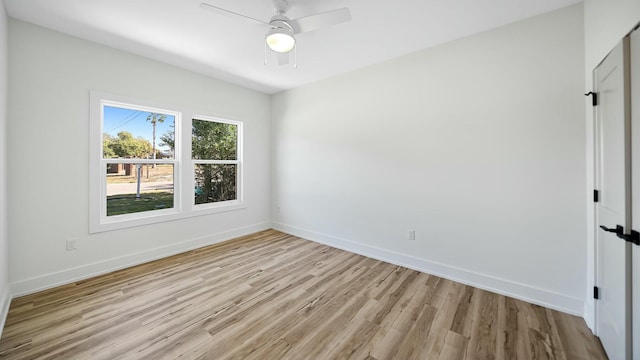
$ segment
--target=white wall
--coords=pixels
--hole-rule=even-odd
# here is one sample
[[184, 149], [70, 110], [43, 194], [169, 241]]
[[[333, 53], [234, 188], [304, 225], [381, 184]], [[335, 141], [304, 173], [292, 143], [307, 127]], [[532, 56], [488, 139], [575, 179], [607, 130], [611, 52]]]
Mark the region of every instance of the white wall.
[[588, 76], [586, 85], [591, 86], [591, 72], [627, 33], [631, 31], [634, 26], [640, 22], [640, 2], [636, 0], [584, 0], [584, 7], [585, 49], [586, 71]]
[[10, 301], [9, 266], [7, 227], [6, 184], [6, 146], [7, 86], [7, 38], [8, 34], [7, 23], [7, 17], [3, 0], [0, 0], [0, 335], [1, 335], [8, 310]]
[[[585, 294], [585, 162], [583, 15], [582, 5], [577, 5], [310, 85], [274, 95], [272, 107], [273, 219], [276, 228], [305, 237], [469, 283], [573, 313], [582, 314]], [[416, 229], [416, 241], [407, 241], [407, 229]]]
[[[264, 229], [270, 227], [270, 96], [153, 61], [11, 19], [9, 23], [9, 73], [8, 154], [8, 193], [10, 253], [10, 278], [16, 295], [148, 260]], [[246, 209], [97, 234], [88, 234], [89, 188], [89, 89], [162, 103], [182, 105], [214, 115], [244, 121], [245, 147], [244, 185]], [[78, 237], [77, 251], [65, 251], [65, 240]]]
[[[640, 21], [640, 1], [634, 0], [584, 0], [585, 41], [585, 90], [593, 89], [592, 71], [627, 33]], [[594, 139], [593, 112], [589, 101], [585, 101], [586, 113], [586, 119], [587, 189], [589, 196], [594, 188]], [[593, 203], [587, 203], [587, 242], [588, 246], [587, 265], [587, 287], [590, 291], [594, 285], [595, 269], [594, 246], [595, 242], [594, 207]], [[588, 297], [584, 317], [590, 327], [594, 329], [595, 308], [593, 299]], [[634, 276], [636, 280], [640, 278], [640, 263], [638, 250], [634, 249], [637, 255], [634, 266], [635, 272]], [[640, 316], [637, 321], [633, 321], [636, 326], [635, 333], [640, 333]], [[640, 354], [640, 342], [636, 342], [636, 354]], [[636, 296], [636, 301], [640, 300], [640, 296]], [[635, 289], [639, 287], [635, 281]], [[640, 303], [635, 306], [640, 309]]]

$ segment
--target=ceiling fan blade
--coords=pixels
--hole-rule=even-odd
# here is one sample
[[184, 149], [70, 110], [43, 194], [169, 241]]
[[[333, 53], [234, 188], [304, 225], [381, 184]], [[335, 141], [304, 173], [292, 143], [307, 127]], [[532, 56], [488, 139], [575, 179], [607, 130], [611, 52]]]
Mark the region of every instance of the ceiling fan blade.
[[288, 53], [277, 53], [277, 57], [278, 63], [279, 66], [283, 66], [289, 64], [290, 53], [286, 52]]
[[266, 26], [270, 26], [269, 24], [263, 21], [241, 14], [222, 8], [206, 3], [201, 3], [200, 6], [203, 9], [217, 13], [222, 15], [229, 16], [250, 22], [256, 24]]
[[351, 14], [349, 8], [342, 8], [334, 10], [308, 16], [288, 21], [293, 28], [295, 34], [314, 30], [319, 28], [326, 27], [350, 21], [351, 19]]

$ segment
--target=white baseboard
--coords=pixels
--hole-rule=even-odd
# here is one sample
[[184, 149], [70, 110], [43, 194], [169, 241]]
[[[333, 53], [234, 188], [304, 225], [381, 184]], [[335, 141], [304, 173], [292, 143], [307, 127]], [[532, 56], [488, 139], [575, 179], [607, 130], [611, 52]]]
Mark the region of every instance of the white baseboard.
[[585, 311], [584, 299], [571, 297], [566, 295], [495, 277], [474, 272], [468, 270], [439, 263], [348, 240], [277, 222], [273, 222], [273, 228], [280, 231], [316, 242], [372, 258], [437, 276], [482, 289], [532, 303], [563, 312], [583, 317]]
[[19, 281], [12, 283], [12, 296], [17, 297], [96, 276], [119, 270], [181, 253], [228, 240], [271, 228], [271, 222], [263, 222], [256, 224], [230, 230], [185, 241], [140, 252], [64, 270], [59, 272], [47, 274]]
[[592, 332], [592, 333], [596, 334], [595, 327], [595, 303], [594, 301], [586, 300], [584, 306], [585, 310], [583, 315], [582, 316], [586, 323], [588, 327]]
[[2, 334], [9, 310], [12, 297], [11, 294], [11, 284], [8, 284], [5, 289], [2, 289], [2, 293], [0, 293], [0, 338]]

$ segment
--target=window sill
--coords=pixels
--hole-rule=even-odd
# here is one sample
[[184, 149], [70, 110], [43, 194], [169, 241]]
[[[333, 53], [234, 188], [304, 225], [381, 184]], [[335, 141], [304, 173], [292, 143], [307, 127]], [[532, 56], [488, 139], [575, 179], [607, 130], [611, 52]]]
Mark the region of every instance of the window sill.
[[138, 213], [132, 214], [113, 216], [101, 221], [91, 222], [89, 232], [92, 233], [97, 233], [116, 230], [148, 225], [189, 218], [246, 209], [246, 205], [238, 201], [234, 201], [217, 204], [205, 204], [191, 207], [191, 211], [181, 212], [175, 209], [159, 210], [153, 212]]

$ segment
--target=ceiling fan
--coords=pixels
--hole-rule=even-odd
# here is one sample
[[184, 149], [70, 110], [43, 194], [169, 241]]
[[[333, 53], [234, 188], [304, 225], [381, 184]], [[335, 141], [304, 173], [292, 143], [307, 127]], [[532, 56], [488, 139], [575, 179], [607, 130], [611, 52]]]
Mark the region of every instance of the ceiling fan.
[[301, 33], [310, 31], [350, 21], [351, 15], [348, 8], [343, 8], [315, 14], [295, 19], [290, 19], [285, 15], [291, 6], [288, 0], [273, 0], [273, 6], [276, 14], [267, 21], [260, 20], [207, 3], [201, 3], [200, 7], [204, 9], [250, 22], [264, 27], [267, 31], [265, 37], [266, 46], [278, 55], [278, 61], [280, 65], [288, 64], [289, 54], [296, 46], [296, 42], [295, 35]]

